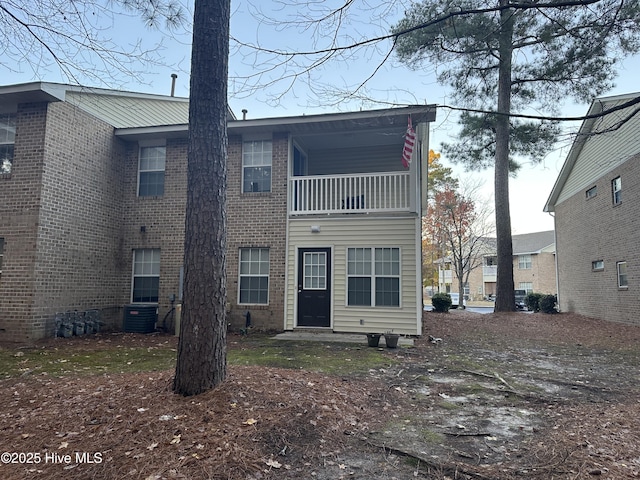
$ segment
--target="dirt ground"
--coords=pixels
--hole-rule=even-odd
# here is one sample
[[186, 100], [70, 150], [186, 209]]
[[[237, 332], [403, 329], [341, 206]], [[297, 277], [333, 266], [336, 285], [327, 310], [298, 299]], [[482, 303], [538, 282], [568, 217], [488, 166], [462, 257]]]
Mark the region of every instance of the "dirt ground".
[[[609, 323], [569, 314], [548, 315], [523, 313], [482, 315], [461, 310], [446, 314], [424, 313], [425, 334], [413, 348], [380, 349], [387, 363], [363, 373], [329, 375], [302, 370], [254, 366], [230, 366], [228, 380], [216, 390], [188, 399], [171, 393], [172, 371], [58, 377], [30, 372], [0, 381], [0, 451], [17, 453], [1, 459], [1, 479], [416, 479], [640, 479], [640, 327]], [[119, 345], [153, 348], [176, 339], [154, 335], [116, 335], [107, 344], [96, 337], [66, 340], [64, 348], [73, 353]], [[257, 336], [229, 337], [229, 348], [258, 348]], [[368, 348], [364, 342], [362, 348], [333, 343], [327, 345], [327, 356], [348, 347], [354, 356]], [[44, 349], [60, 346], [51, 340], [37, 347]], [[431, 343], [429, 335], [442, 339]], [[304, 348], [294, 343], [287, 348]]]

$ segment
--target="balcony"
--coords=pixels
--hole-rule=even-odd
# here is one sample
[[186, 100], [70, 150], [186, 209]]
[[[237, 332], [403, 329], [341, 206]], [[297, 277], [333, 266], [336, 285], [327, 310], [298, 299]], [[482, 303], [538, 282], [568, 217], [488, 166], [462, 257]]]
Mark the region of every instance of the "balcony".
[[496, 282], [497, 280], [497, 267], [496, 265], [486, 266], [487, 265], [483, 266], [483, 282]]
[[385, 173], [301, 176], [292, 177], [289, 181], [289, 203], [290, 215], [325, 214], [364, 213], [383, 212], [411, 212], [410, 177], [409, 172], [387, 172]]

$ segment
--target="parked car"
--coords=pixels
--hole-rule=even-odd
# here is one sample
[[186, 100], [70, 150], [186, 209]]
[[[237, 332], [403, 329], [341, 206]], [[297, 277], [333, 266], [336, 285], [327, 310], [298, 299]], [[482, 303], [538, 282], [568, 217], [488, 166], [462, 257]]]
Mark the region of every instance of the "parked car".
[[519, 310], [525, 310], [527, 309], [526, 304], [526, 298], [527, 294], [526, 290], [522, 290], [516, 289], [518, 290], [514, 290], [516, 308]]
[[[452, 303], [451, 308], [455, 309], [459, 307], [459, 293], [449, 293], [450, 298], [451, 296]], [[466, 299], [463, 298], [463, 306], [466, 307]]]

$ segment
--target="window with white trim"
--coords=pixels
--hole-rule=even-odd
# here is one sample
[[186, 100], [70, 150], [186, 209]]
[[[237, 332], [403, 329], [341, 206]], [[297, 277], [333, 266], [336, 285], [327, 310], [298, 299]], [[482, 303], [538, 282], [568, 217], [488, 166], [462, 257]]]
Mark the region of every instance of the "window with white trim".
[[133, 272], [132, 303], [157, 303], [159, 298], [160, 262], [160, 249], [134, 249]]
[[242, 160], [242, 189], [243, 193], [254, 192], [271, 192], [272, 150], [272, 140], [258, 140], [256, 141], [247, 141], [243, 142]]
[[600, 271], [604, 270], [604, 261], [602, 260], [595, 260], [597, 261], [592, 261], [592, 271]]
[[587, 189], [585, 193], [586, 199], [595, 198], [593, 197], [597, 196], [597, 186], [592, 186], [591, 188]]
[[400, 248], [348, 248], [347, 253], [347, 306], [386, 306], [396, 307], [400, 306]]
[[525, 269], [531, 269], [532, 267], [532, 262], [531, 255], [529, 254], [525, 254], [523, 255], [519, 255], [518, 258], [518, 269], [522, 270]]
[[616, 262], [617, 271], [618, 287], [621, 288], [628, 288], [627, 269], [627, 262]]
[[531, 282], [519, 282], [519, 289], [521, 290], [525, 290], [527, 294], [532, 293], [533, 291], [533, 283]]
[[239, 278], [239, 304], [268, 304], [269, 276], [269, 248], [240, 248]]
[[621, 189], [622, 191], [621, 182], [621, 177], [618, 176], [612, 180], [612, 197], [613, 205], [617, 205], [621, 204]]
[[166, 153], [166, 146], [151, 146], [149, 147], [140, 147], [139, 152], [138, 189], [138, 196], [142, 197], [147, 196], [162, 196], [164, 192]]
[[5, 113], [0, 115], [0, 174], [10, 174], [12, 169], [14, 157], [14, 150], [16, 127], [16, 118], [15, 114]]

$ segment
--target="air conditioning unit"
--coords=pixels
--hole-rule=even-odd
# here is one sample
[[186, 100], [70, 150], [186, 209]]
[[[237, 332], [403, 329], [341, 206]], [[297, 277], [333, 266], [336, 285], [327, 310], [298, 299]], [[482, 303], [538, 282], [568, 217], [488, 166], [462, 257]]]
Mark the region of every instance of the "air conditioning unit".
[[158, 306], [155, 304], [131, 304], [124, 307], [124, 317], [123, 328], [124, 332], [133, 333], [150, 333], [154, 332], [158, 316]]

